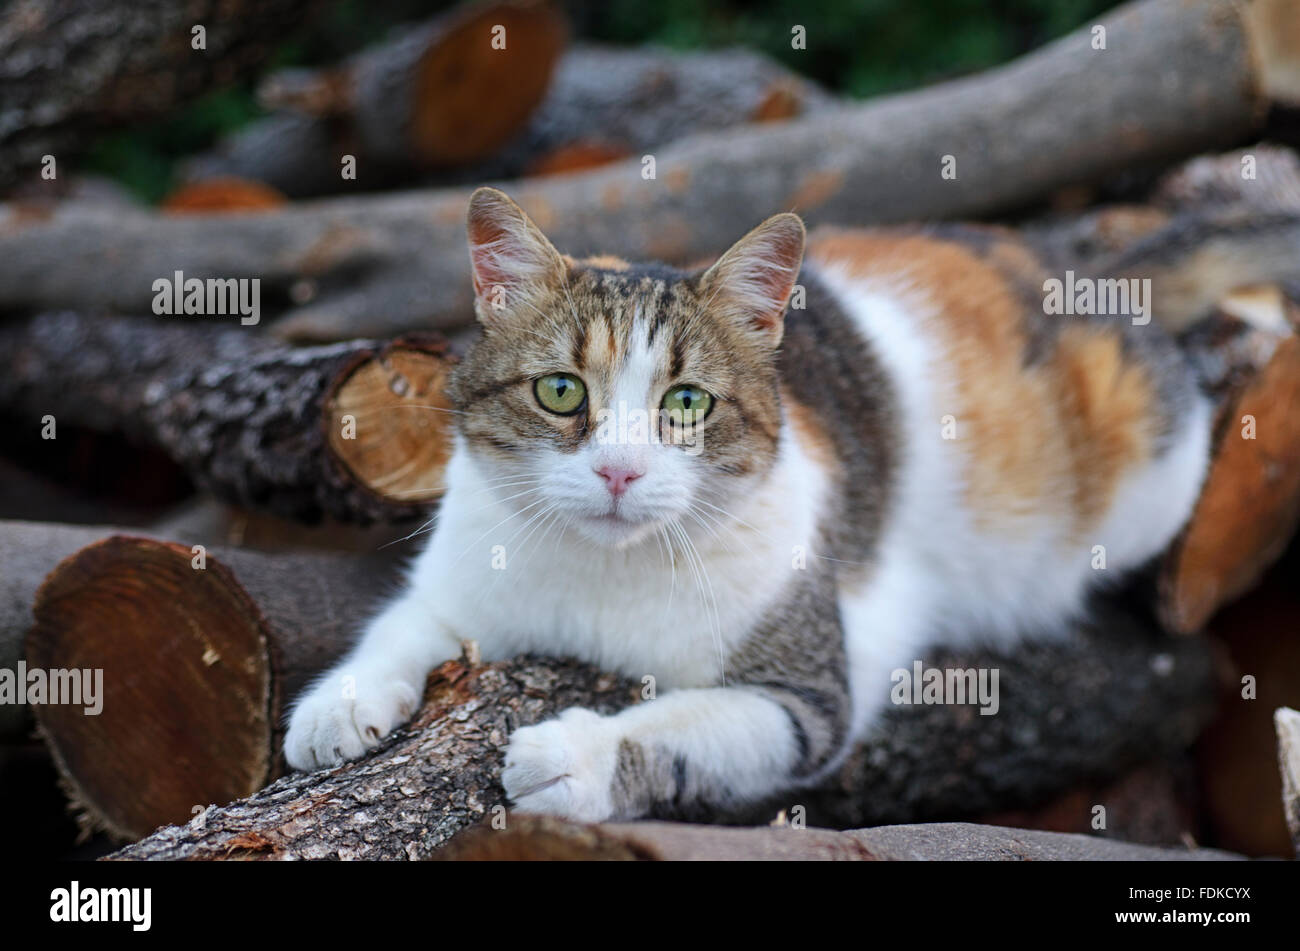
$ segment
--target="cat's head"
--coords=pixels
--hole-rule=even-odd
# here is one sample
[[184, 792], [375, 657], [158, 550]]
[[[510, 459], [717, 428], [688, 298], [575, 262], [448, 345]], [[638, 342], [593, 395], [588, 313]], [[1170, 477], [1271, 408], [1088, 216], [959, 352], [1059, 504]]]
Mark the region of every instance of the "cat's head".
[[622, 548], [653, 536], [664, 523], [716, 525], [747, 485], [767, 473], [776, 459], [781, 422], [776, 361], [787, 303], [800, 270], [805, 238], [803, 223], [793, 214], [776, 215], [752, 230], [706, 271], [686, 272], [659, 265], [637, 266], [606, 257], [576, 261], [560, 254], [524, 212], [502, 192], [482, 187], [470, 199], [468, 229], [477, 313], [484, 332], [455, 372], [450, 386], [462, 437], [495, 493], [526, 515], [567, 524], [599, 544]]

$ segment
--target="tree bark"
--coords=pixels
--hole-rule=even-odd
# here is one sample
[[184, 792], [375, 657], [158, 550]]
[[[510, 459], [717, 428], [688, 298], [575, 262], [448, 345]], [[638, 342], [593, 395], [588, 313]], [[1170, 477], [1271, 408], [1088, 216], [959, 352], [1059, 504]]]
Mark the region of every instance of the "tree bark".
[[[761, 54], [739, 49], [689, 53], [587, 46], [563, 55], [542, 100], [521, 132], [495, 152], [466, 156], [463, 164], [432, 163], [416, 150], [386, 151], [355, 183], [366, 189], [421, 180], [426, 185], [512, 178], [585, 168], [661, 148], [687, 135], [760, 121], [781, 120], [824, 111], [838, 103], [835, 98]], [[193, 181], [222, 175], [261, 181], [293, 197], [340, 193], [353, 185], [339, 176], [337, 155], [358, 147], [365, 166], [371, 157], [337, 117], [338, 80], [333, 72], [295, 73], [270, 76], [262, 90], [262, 100], [288, 110], [241, 129], [210, 154], [194, 159], [185, 175]], [[511, 77], [512, 87], [527, 79]]]
[[37, 428], [45, 416], [102, 431], [120, 432], [160, 446], [204, 488], [229, 501], [310, 523], [325, 515], [364, 524], [415, 519], [441, 494], [442, 471], [450, 451], [450, 404], [442, 390], [451, 358], [444, 342], [424, 334], [386, 343], [364, 340], [325, 347], [295, 350], [249, 331], [184, 326], [152, 320], [96, 318], [66, 312], [40, 315], [22, 323], [0, 326], [0, 347], [8, 351], [11, 370], [0, 378], [0, 406]]
[[[1121, 169], [1158, 163], [1239, 140], [1259, 124], [1265, 106], [1254, 49], [1234, 0], [1141, 0], [1106, 18], [1108, 49], [1094, 50], [1088, 28], [1006, 66], [969, 78], [801, 119], [692, 137], [657, 153], [654, 179], [646, 179], [641, 161], [521, 183], [510, 191], [564, 251], [690, 262], [720, 251], [763, 215], [793, 207], [813, 223], [858, 224], [982, 216], [1023, 205], [1066, 184], [1093, 181]], [[316, 340], [387, 334], [410, 328], [468, 324], [472, 304], [463, 229], [468, 190], [452, 190], [321, 201], [261, 215], [160, 217], [61, 207], [43, 217], [8, 208], [8, 227], [0, 240], [0, 309], [111, 306], [125, 311], [147, 312], [155, 278], [179, 269], [192, 274], [261, 277], [265, 288], [285, 289], [308, 278], [320, 287], [314, 300], [292, 309], [282, 334]], [[946, 154], [955, 158], [955, 178], [943, 178]]]
[[553, 861], [557, 860], [692, 861], [1134, 861], [1240, 860], [1243, 856], [1212, 849], [1165, 848], [1134, 844], [1097, 836], [1018, 829], [958, 822], [891, 826], [840, 831], [817, 828], [765, 827], [738, 828], [659, 822], [616, 823], [585, 825], [542, 817], [516, 817], [503, 830], [484, 825], [462, 832], [434, 857], [447, 861]]
[[[282, 42], [323, 4], [316, 0], [195, 0], [182, 4], [164, 0], [142, 0], [126, 4], [103, 0], [20, 0], [8, 6], [0, 21], [0, 112], [5, 118], [0, 138], [0, 186], [12, 184], [25, 175], [38, 175], [44, 154], [64, 163], [94, 132], [161, 115], [200, 95], [250, 75], [267, 61]], [[204, 49], [194, 49], [193, 27], [205, 27]]]
[[[1162, 752], [1186, 748], [1209, 715], [1212, 704], [1210, 656], [1202, 639], [1159, 640], [1120, 613], [1109, 612], [1106, 621], [1076, 641], [1030, 645], [1007, 654], [971, 653], [959, 659], [938, 651], [929, 664], [999, 668], [1001, 711], [995, 716], [981, 717], [972, 706], [895, 706], [825, 788], [790, 793], [769, 804], [713, 819], [734, 822], [768, 821], [781, 808], [815, 825], [852, 827], [869, 824], [967, 816], [1028, 803], [1089, 778], [1112, 775]], [[362, 760], [314, 773], [289, 775], [241, 801], [215, 806], [189, 825], [163, 829], [118, 854], [124, 858], [425, 858], [458, 831], [482, 819], [502, 816], [506, 804], [499, 780], [502, 751], [511, 731], [579, 703], [607, 713], [634, 701], [636, 685], [565, 661], [524, 658], [485, 665], [449, 661], [431, 676], [423, 708], [414, 720]], [[166, 769], [166, 758], [140, 751], [153, 773]], [[157, 647], [136, 661], [147, 664]]]

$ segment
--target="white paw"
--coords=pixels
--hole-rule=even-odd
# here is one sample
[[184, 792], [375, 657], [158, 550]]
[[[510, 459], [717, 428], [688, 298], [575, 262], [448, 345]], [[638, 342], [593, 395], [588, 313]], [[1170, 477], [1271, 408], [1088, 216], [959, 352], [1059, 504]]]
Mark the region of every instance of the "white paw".
[[521, 728], [511, 736], [506, 753], [502, 782], [517, 811], [548, 814], [585, 822], [599, 822], [613, 816], [611, 789], [616, 767], [619, 741], [616, 728], [610, 720], [584, 708], [571, 708], [556, 718], [537, 725]]
[[333, 673], [309, 690], [299, 701], [292, 712], [285, 740], [285, 757], [290, 766], [298, 770], [314, 770], [359, 757], [375, 746], [394, 728], [409, 718], [418, 706], [420, 698], [415, 688], [404, 681], [356, 674], [346, 670]]

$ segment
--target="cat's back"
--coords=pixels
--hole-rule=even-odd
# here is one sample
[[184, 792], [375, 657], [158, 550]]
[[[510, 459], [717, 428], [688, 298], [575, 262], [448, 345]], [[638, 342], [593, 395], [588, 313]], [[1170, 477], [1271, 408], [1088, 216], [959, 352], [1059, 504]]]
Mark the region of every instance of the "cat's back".
[[[808, 307], [790, 310], [782, 371], [787, 387], [821, 421], [839, 448], [848, 495], [840, 519], [878, 521], [878, 534], [896, 547], [908, 547], [959, 596], [968, 587], [971, 604], [1021, 599], [1028, 578], [1075, 599], [1096, 544], [1105, 546], [1116, 569], [1141, 562], [1165, 543], [1183, 522], [1199, 488], [1205, 453], [1206, 412], [1176, 351], [1154, 322], [1138, 328], [1122, 317], [1086, 320], [1044, 313], [1044, 282], [1050, 278], [1033, 253], [1008, 232], [992, 228], [941, 226], [922, 229], [816, 229], [809, 238], [805, 269]], [[865, 511], [857, 480], [880, 480], [872, 497], [880, 512]], [[884, 411], [863, 412], [863, 401], [876, 402]]]

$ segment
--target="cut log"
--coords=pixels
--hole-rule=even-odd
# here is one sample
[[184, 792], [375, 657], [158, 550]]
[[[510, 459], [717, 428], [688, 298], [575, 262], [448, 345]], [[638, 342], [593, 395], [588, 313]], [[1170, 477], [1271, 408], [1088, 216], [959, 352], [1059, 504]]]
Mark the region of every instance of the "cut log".
[[[263, 102], [293, 111], [269, 117], [236, 132], [212, 154], [193, 159], [184, 175], [192, 182], [223, 175], [261, 181], [295, 197], [338, 193], [357, 184], [368, 190], [397, 183], [443, 184], [518, 177], [587, 168], [662, 147], [693, 133], [823, 112], [840, 101], [761, 54], [739, 49], [692, 53], [585, 46], [564, 54], [540, 103], [519, 134], [497, 152], [464, 155], [469, 165], [450, 166], [445, 156], [437, 163], [415, 150], [374, 155], [338, 117], [347, 101], [335, 72], [275, 74], [260, 91]], [[340, 179], [338, 156], [350, 149], [358, 150], [363, 171], [356, 183]], [[531, 79], [511, 74], [511, 88]], [[372, 122], [392, 121], [390, 111], [377, 115]], [[469, 75], [456, 78], [457, 85], [477, 78]]]
[[[970, 78], [823, 114], [692, 137], [657, 153], [654, 179], [644, 179], [641, 161], [523, 183], [509, 189], [563, 251], [687, 262], [718, 253], [763, 215], [792, 208], [810, 222], [858, 224], [983, 216], [1023, 205], [1068, 184], [1097, 180], [1115, 171], [1235, 144], [1257, 127], [1265, 105], [1253, 48], [1235, 0], [1140, 0], [1106, 18], [1108, 49], [1093, 50], [1091, 26], [1006, 66]], [[263, 215], [170, 217], [65, 207], [40, 215], [14, 205], [0, 213], [0, 309], [113, 308], [147, 313], [155, 278], [180, 268], [188, 274], [261, 277], [265, 288], [288, 288], [309, 277], [323, 288], [315, 299], [293, 310], [282, 332], [298, 338], [337, 339], [469, 323], [472, 303], [463, 228], [468, 189], [326, 200]], [[956, 178], [943, 178], [945, 154], [956, 159]]]
[[1260, 331], [1244, 334], [1245, 345], [1236, 348], [1238, 359], [1229, 363], [1230, 376], [1238, 375], [1241, 357], [1263, 357], [1265, 361], [1224, 399], [1215, 430], [1215, 447], [1206, 480], [1187, 527], [1166, 554], [1158, 585], [1161, 623], [1174, 632], [1189, 633], [1202, 629], [1217, 609], [1254, 586], [1268, 568], [1284, 552], [1300, 520], [1300, 337], [1293, 334], [1280, 338]]
[[[166, 0], [141, 0], [127, 4], [106, 0], [19, 0], [6, 6], [0, 21], [0, 113], [5, 117], [0, 136], [0, 186], [12, 184], [24, 175], [37, 175], [47, 153], [63, 164], [96, 132], [135, 121], [159, 117], [194, 98], [254, 74], [298, 27], [324, 5], [317, 0], [204, 0], [179, 4]], [[194, 48], [196, 25], [204, 28], [202, 49]], [[60, 163], [58, 171], [61, 178], [68, 168]]]
[[659, 822], [618, 823], [585, 825], [544, 817], [516, 817], [503, 830], [484, 825], [461, 833], [434, 858], [449, 861], [554, 861], [558, 860], [691, 861], [1136, 861], [1239, 860], [1244, 857], [1213, 849], [1165, 848], [1133, 844], [1102, 837], [959, 823], [902, 825], [841, 831], [818, 828], [765, 827], [739, 828]]
[[1247, 13], [1248, 23], [1259, 49], [1263, 67], [1263, 85], [1271, 100], [1289, 106], [1300, 105], [1300, 29], [1293, 0], [1251, 0]]
[[[210, 501], [199, 509], [190, 509], [146, 530], [116, 526], [84, 526], [12, 520], [0, 521], [0, 654], [0, 670], [14, 670], [23, 656], [23, 640], [33, 624], [32, 605], [43, 580], [66, 558], [88, 546], [116, 535], [174, 539], [189, 547], [198, 543], [215, 552], [246, 544], [263, 551], [269, 549], [292, 560], [304, 550], [323, 550], [326, 565], [338, 565], [351, 558], [353, 569], [369, 576], [395, 577], [410, 549], [406, 544], [394, 544], [393, 530], [364, 532], [333, 526], [313, 530], [278, 520], [240, 518], [237, 525], [231, 523], [237, 516]], [[26, 703], [1, 703], [0, 708], [0, 745], [22, 740], [28, 735], [33, 723]]]
[[451, 359], [445, 341], [425, 334], [387, 343], [364, 341], [296, 351], [249, 331], [186, 326], [154, 320], [96, 318], [64, 312], [0, 326], [0, 346], [9, 356], [10, 372], [0, 376], [0, 406], [37, 429], [45, 416], [103, 431], [118, 432], [159, 445], [203, 487], [222, 499], [307, 522], [326, 516], [362, 523], [415, 519], [442, 493], [442, 471], [450, 452], [450, 404], [443, 390]]
[[[192, 182], [227, 176], [260, 181], [296, 198], [359, 187], [370, 190], [398, 184], [420, 170], [461, 165], [485, 158], [516, 137], [545, 94], [566, 39], [564, 20], [550, 5], [539, 0], [496, 0], [463, 5], [421, 24], [399, 27], [389, 40], [364, 51], [337, 68], [319, 71], [291, 70], [270, 76], [258, 93], [263, 105], [292, 111], [269, 117], [235, 133], [212, 154], [192, 161], [185, 177]], [[340, 162], [345, 153], [356, 158], [356, 175], [345, 180]]]
[[85, 827], [133, 840], [162, 824], [189, 820], [194, 807], [244, 797], [263, 787], [276, 772], [283, 704], [343, 653], [374, 606], [375, 572], [358, 556], [252, 553], [234, 549], [196, 550], [194, 546], [120, 534], [93, 543], [60, 562], [37, 591], [23, 657], [29, 670], [102, 671], [99, 712], [86, 716], [84, 704], [32, 703], [36, 720]]
[[[962, 658], [961, 666], [988, 666], [1000, 669], [1001, 708], [997, 717], [982, 717], [970, 707], [920, 705], [894, 708], [825, 789], [802, 791], [718, 820], [754, 822], [800, 807], [807, 823], [830, 826], [968, 816], [1036, 801], [1087, 778], [1114, 775], [1159, 753], [1185, 748], [1211, 713], [1211, 663], [1205, 642], [1195, 639], [1156, 641], [1123, 615], [1112, 615], [1104, 627], [1075, 642], [1033, 645], [1009, 655], [981, 654]], [[163, 829], [119, 855], [137, 858], [415, 858], [428, 856], [458, 830], [485, 818], [502, 816], [505, 802], [499, 779], [503, 747], [512, 731], [580, 703], [608, 713], [633, 701], [639, 685], [561, 661], [527, 658], [482, 666], [450, 661], [432, 674], [421, 713], [363, 760], [310, 774], [292, 774], [241, 801], [215, 807], [187, 826]], [[137, 760], [155, 772], [170, 769], [168, 758], [140, 752]], [[139, 664], [149, 664], [157, 652], [141, 634]], [[937, 653], [932, 661], [945, 666], [959, 662], [951, 654]]]
[[[59, 526], [40, 523], [0, 521], [0, 616], [0, 671], [15, 671], [22, 656], [23, 638], [33, 623], [31, 609], [37, 591], [47, 575], [63, 559], [87, 545], [102, 539], [113, 530], [78, 526]], [[24, 739], [32, 727], [30, 710], [26, 702], [0, 702], [0, 743]]]

